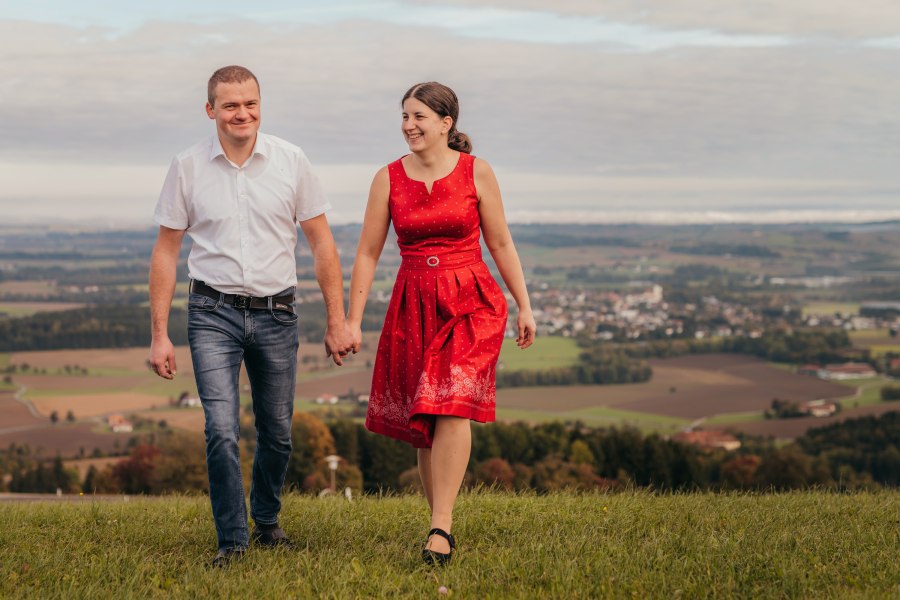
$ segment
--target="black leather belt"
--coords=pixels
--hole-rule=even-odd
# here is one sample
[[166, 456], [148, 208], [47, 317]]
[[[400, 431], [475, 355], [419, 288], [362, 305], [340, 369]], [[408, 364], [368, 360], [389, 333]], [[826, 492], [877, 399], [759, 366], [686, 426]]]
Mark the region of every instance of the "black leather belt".
[[245, 296], [234, 294], [223, 294], [217, 290], [198, 280], [191, 280], [190, 288], [190, 292], [202, 295], [218, 301], [220, 296], [224, 296], [223, 302], [239, 309], [268, 309], [270, 297], [272, 302], [272, 308], [293, 313], [294, 311], [292, 305], [294, 301], [294, 296], [293, 291], [289, 294], [267, 297], [259, 297]]

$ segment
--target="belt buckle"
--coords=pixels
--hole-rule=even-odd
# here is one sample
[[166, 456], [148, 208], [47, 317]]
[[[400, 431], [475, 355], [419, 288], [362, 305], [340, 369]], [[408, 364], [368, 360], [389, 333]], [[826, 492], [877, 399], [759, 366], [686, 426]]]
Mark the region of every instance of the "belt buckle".
[[235, 295], [233, 303], [233, 307], [237, 309], [248, 309], [250, 306], [251, 297]]
[[440, 261], [439, 257], [432, 255], [434, 256], [429, 256], [426, 258], [426, 262], [427, 266], [431, 267], [435, 267], [439, 265]]

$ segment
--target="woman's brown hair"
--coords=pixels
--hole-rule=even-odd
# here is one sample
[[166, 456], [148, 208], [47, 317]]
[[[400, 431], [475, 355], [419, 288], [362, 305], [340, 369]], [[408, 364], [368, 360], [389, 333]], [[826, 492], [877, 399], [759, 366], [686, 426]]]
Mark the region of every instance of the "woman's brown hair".
[[472, 152], [472, 144], [470, 138], [465, 134], [457, 130], [456, 126], [459, 112], [459, 102], [457, 96], [451, 88], [437, 82], [424, 82], [412, 86], [404, 95], [401, 101], [401, 105], [411, 97], [420, 101], [438, 114], [441, 118], [449, 116], [452, 120], [452, 125], [448, 135], [448, 145], [451, 149], [468, 154]]

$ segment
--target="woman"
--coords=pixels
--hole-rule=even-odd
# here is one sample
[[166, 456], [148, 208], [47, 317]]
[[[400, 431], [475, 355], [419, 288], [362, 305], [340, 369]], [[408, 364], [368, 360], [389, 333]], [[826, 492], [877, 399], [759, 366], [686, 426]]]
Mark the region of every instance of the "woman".
[[373, 179], [352, 275], [348, 321], [353, 331], [354, 351], [359, 349], [364, 308], [389, 226], [393, 220], [402, 259], [378, 346], [366, 425], [369, 430], [408, 442], [418, 449], [418, 469], [433, 518], [423, 555], [426, 563], [449, 563], [456, 542], [450, 532], [453, 508], [468, 464], [471, 447], [470, 419], [487, 423], [495, 419], [495, 370], [506, 326], [507, 306], [505, 297], [482, 260], [479, 229], [505, 283], [518, 305], [517, 345], [524, 350], [534, 342], [535, 326], [521, 265], [505, 220], [498, 184], [489, 164], [470, 155], [471, 144], [467, 136], [457, 130], [458, 100], [452, 89], [435, 82], [416, 84], [402, 98], [402, 131], [411, 153], [381, 169]]

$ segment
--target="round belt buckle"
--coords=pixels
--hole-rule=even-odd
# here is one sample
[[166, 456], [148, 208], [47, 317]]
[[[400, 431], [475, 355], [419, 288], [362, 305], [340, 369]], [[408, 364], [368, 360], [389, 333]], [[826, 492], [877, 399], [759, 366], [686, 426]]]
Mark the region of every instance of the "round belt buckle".
[[426, 260], [426, 264], [430, 267], [437, 267], [440, 261], [438, 257], [436, 256], [429, 256]]

